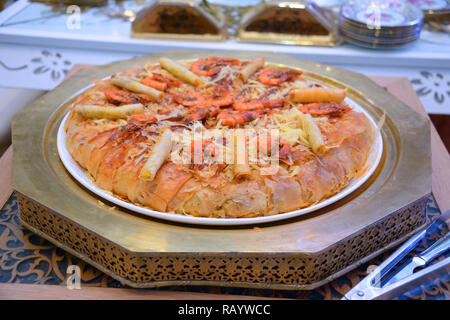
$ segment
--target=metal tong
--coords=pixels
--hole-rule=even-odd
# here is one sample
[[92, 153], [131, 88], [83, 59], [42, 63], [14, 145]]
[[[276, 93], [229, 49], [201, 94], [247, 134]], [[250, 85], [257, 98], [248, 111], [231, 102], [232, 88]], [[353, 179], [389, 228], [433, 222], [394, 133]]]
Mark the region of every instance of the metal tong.
[[[432, 229], [438, 224], [438, 221], [445, 222], [450, 230], [450, 210], [448, 210], [426, 229], [420, 232], [411, 238], [398, 249], [393, 254], [353, 288], [345, 294], [342, 300], [354, 300], [391, 299], [420, 285], [433, 280], [438, 277], [450, 273], [450, 256], [440, 261], [428, 266], [431, 261], [447, 251], [450, 247], [450, 232], [449, 232], [424, 251], [417, 254], [393, 270], [406, 255], [414, 249], [422, 238]], [[415, 272], [414, 271], [420, 267], [424, 268]]]

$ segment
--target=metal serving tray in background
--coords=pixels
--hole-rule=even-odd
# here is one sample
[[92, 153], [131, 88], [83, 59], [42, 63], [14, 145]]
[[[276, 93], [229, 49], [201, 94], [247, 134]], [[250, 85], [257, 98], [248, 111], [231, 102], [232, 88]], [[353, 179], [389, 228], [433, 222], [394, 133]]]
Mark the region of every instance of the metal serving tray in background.
[[[214, 41], [226, 40], [227, 33], [225, 24], [226, 20], [225, 15], [213, 5], [208, 3], [197, 0], [153, 0], [149, 5], [137, 13], [131, 27], [131, 36], [138, 38], [156, 38], [179, 39], [207, 40]], [[179, 26], [177, 33], [173, 30], [168, 31], [152, 32], [148, 31], [150, 25], [157, 22], [153, 15], [159, 16], [162, 13], [157, 10], [168, 10], [168, 18], [174, 19], [174, 12], [178, 11], [180, 17], [190, 15], [197, 23], [202, 24], [199, 29], [204, 28], [204, 31], [193, 33], [183, 33], [184, 26]]]
[[[317, 6], [314, 2], [306, 1], [287, 1], [274, 0], [270, 1], [263, 1], [251, 8], [243, 15], [238, 29], [237, 40], [243, 42], [257, 42], [299, 45], [332, 46], [342, 45], [343, 41], [338, 30], [337, 19], [332, 10], [328, 10]], [[269, 17], [279, 30], [262, 30], [265, 28], [263, 18]], [[300, 27], [297, 27], [295, 32], [287, 32], [285, 28], [289, 25], [288, 20], [289, 18], [295, 23], [301, 23]], [[309, 28], [315, 28], [316, 32], [306, 30]], [[288, 19], [283, 19], [284, 14]]]

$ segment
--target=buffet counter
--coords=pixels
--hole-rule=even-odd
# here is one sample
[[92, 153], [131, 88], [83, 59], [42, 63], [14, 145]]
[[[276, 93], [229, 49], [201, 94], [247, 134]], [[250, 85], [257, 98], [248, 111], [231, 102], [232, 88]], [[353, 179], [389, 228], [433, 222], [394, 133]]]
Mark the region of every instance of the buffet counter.
[[[334, 47], [316, 46], [296, 46], [277, 44], [242, 43], [231, 37], [224, 41], [209, 41], [154, 39], [138, 39], [130, 36], [131, 22], [123, 18], [112, 18], [107, 15], [104, 8], [91, 8], [79, 14], [79, 28], [69, 25], [73, 15], [45, 4], [19, 0], [0, 13], [0, 87], [50, 90], [59, 84], [73, 64], [103, 64], [151, 53], [174, 49], [202, 49], [276, 52], [343, 68], [370, 76], [398, 76], [410, 79], [427, 112], [431, 114], [449, 114], [450, 52], [450, 38], [448, 34], [423, 30], [420, 39], [414, 43], [405, 47], [386, 50], [368, 49], [345, 43]], [[145, 5], [139, 1], [124, 1], [123, 8], [136, 12]], [[222, 1], [216, 0], [211, 3], [225, 3], [229, 5], [246, 6], [258, 1]]]

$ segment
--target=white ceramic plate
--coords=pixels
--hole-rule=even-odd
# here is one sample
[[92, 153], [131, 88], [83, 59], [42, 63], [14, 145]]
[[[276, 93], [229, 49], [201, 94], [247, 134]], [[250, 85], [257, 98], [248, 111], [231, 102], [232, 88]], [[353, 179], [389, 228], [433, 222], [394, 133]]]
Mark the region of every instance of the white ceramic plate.
[[[349, 184], [338, 193], [314, 205], [295, 211], [269, 216], [249, 218], [214, 218], [198, 217], [169, 213], [155, 211], [148, 208], [135, 205], [115, 197], [94, 185], [88, 176], [85, 169], [81, 168], [78, 164], [72, 157], [66, 147], [66, 133], [64, 129], [64, 125], [68, 118], [69, 113], [67, 113], [62, 122], [59, 128], [57, 138], [57, 147], [60, 158], [65, 167], [74, 178], [85, 187], [102, 198], [122, 207], [151, 217], [183, 223], [205, 225], [216, 225], [220, 226], [243, 225], [264, 223], [282, 220], [302, 215], [317, 210], [333, 203], [345, 197], [354, 191], [369, 179], [379, 164], [383, 150], [383, 141], [380, 133], [375, 137], [372, 149], [367, 161], [369, 167], [361, 177], [350, 180]], [[345, 101], [357, 111], [363, 112], [370, 120], [375, 127], [375, 122], [364, 109], [348, 98]]]

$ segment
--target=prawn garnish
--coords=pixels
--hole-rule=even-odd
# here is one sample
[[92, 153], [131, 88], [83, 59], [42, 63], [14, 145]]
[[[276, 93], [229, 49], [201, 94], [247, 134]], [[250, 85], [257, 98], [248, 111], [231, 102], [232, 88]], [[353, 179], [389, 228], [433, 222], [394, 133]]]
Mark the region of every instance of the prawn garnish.
[[172, 77], [159, 73], [152, 73], [152, 78], [153, 80], [165, 83], [171, 88], [172, 87], [178, 87], [182, 85], [182, 83], [180, 80], [172, 78]]
[[176, 102], [186, 107], [193, 107], [198, 106], [202, 104], [206, 101], [206, 97], [200, 93], [194, 91], [190, 91], [182, 95], [175, 95], [174, 98], [175, 102]]
[[215, 157], [221, 152], [217, 145], [211, 141], [205, 140], [195, 140], [191, 142], [191, 146], [190, 150], [191, 154], [190, 160], [191, 160], [192, 169], [195, 171], [201, 170], [206, 168], [208, 170], [213, 169], [211, 176], [215, 175], [219, 171], [223, 169], [227, 165], [224, 163], [217, 163]]
[[148, 124], [157, 122], [157, 118], [155, 116], [148, 114], [137, 114], [128, 117], [127, 120], [128, 123], [143, 124]]
[[219, 112], [219, 108], [212, 106], [208, 106], [210, 107], [199, 107], [191, 108], [186, 118], [185, 117], [185, 122], [188, 123], [196, 121], [202, 121], [209, 118], [216, 116]]
[[174, 87], [178, 87], [182, 84], [181, 81], [159, 73], [152, 73], [152, 75], [148, 77], [143, 78], [140, 82], [145, 85], [149, 86], [156, 89], [160, 91], [165, 91], [169, 88]]
[[198, 75], [205, 76], [213, 76], [220, 72], [222, 67], [228, 65], [239, 65], [242, 63], [236, 59], [217, 57], [206, 57], [196, 60], [191, 66], [190, 70], [194, 73]]
[[284, 106], [284, 100], [282, 99], [261, 99], [261, 103], [263, 104], [264, 108], [280, 108]]
[[140, 82], [144, 85], [151, 87], [160, 91], [164, 91], [166, 90], [168, 86], [167, 83], [162, 82], [155, 80], [150, 77], [144, 77]]
[[234, 110], [245, 111], [258, 110], [262, 110], [266, 108], [278, 108], [283, 107], [284, 103], [285, 102], [281, 99], [240, 99], [235, 102], [233, 106]]
[[[258, 151], [270, 156], [275, 152], [274, 147], [278, 147], [279, 155], [279, 159], [289, 160], [291, 157], [291, 146], [289, 142], [280, 136], [276, 136], [268, 134], [264, 134], [262, 135], [258, 135], [257, 140], [257, 147]], [[278, 146], [272, 146], [272, 140], [278, 140]]]
[[224, 88], [219, 86], [215, 86], [214, 91], [212, 96], [208, 98], [206, 104], [218, 107], [222, 107], [227, 106], [233, 104], [234, 100], [234, 99], [233, 95], [229, 91]]
[[272, 86], [277, 86], [281, 84], [286, 81], [301, 80], [301, 76], [302, 72], [297, 70], [287, 69], [271, 68], [267, 68], [260, 72], [258, 76], [258, 81], [264, 84]]
[[264, 113], [256, 109], [256, 111], [224, 111], [220, 112], [217, 116], [217, 120], [222, 122], [221, 123], [221, 124], [226, 126], [233, 127], [252, 121], [257, 118]]
[[142, 103], [144, 104], [152, 102], [153, 100], [151, 97], [145, 94], [140, 94], [126, 91], [118, 89], [110, 89], [105, 91], [104, 92], [104, 93], [108, 101], [117, 104], [117, 103], [122, 104], [129, 104]]
[[300, 107], [299, 110], [303, 113], [307, 113], [311, 115], [318, 115], [316, 116], [325, 115], [339, 115], [343, 113], [348, 112], [352, 110], [349, 106], [345, 104], [327, 103], [308, 103], [310, 104], [305, 104]]
[[[190, 150], [191, 154], [191, 159], [192, 163], [197, 163], [199, 159], [202, 163], [204, 160], [204, 155], [211, 156], [209, 157], [214, 157], [217, 153], [218, 151], [216, 146], [211, 141], [205, 140], [195, 140], [191, 142], [191, 146]], [[198, 154], [199, 150], [201, 154], [200, 160]]]

